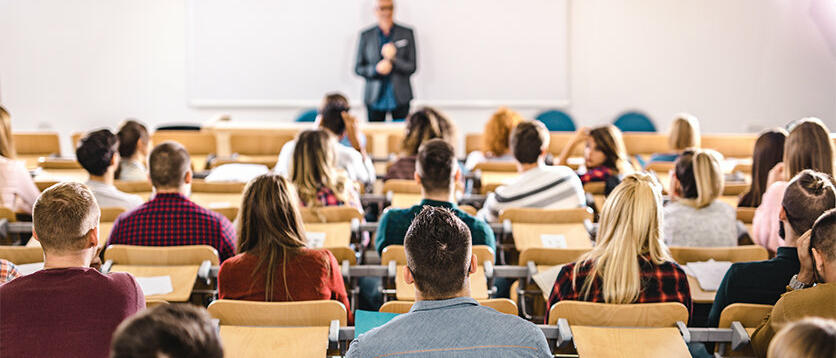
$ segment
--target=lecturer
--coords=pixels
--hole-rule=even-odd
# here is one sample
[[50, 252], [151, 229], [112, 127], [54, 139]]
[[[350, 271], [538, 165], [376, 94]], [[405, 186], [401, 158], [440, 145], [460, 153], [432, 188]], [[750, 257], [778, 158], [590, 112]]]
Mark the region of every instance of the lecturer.
[[392, 0], [378, 0], [375, 10], [378, 21], [377, 25], [365, 30], [361, 33], [355, 65], [355, 72], [366, 79], [364, 98], [370, 123], [384, 121], [387, 113], [391, 113], [393, 120], [405, 119], [409, 112], [410, 102], [413, 96], [409, 77], [416, 71], [416, 49], [412, 29], [393, 23], [394, 4]]

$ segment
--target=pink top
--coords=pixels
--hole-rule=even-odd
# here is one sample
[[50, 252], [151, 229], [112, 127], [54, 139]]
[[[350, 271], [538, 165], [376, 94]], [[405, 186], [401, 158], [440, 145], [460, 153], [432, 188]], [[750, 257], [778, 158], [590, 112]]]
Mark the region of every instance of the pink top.
[[12, 209], [16, 212], [31, 214], [34, 203], [40, 193], [28, 171], [26, 169], [23, 162], [10, 159], [0, 156], [0, 203], [4, 206]]
[[753, 241], [757, 244], [766, 248], [772, 252], [776, 251], [778, 247], [784, 245], [784, 240], [778, 235], [779, 229], [779, 215], [782, 205], [783, 196], [788, 185], [787, 181], [779, 181], [772, 184], [763, 195], [761, 204], [756, 210], [753, 220], [751, 236]]

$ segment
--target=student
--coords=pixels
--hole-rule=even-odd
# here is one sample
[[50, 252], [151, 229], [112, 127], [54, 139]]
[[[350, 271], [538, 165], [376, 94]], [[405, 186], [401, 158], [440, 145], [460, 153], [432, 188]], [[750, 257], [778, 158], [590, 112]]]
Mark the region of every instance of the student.
[[672, 152], [663, 154], [655, 154], [650, 157], [649, 162], [675, 162], [683, 151], [690, 148], [700, 148], [701, 140], [699, 123], [696, 117], [687, 113], [680, 113], [674, 119], [671, 125], [669, 136], [669, 146]]
[[292, 181], [296, 188], [301, 205], [307, 207], [339, 206], [348, 205], [362, 211], [358, 191], [353, 182], [335, 167], [335, 152], [334, 147], [338, 146], [332, 137], [324, 130], [306, 130], [299, 133], [294, 150], [292, 162], [293, 166], [290, 173]]
[[775, 337], [769, 345], [767, 355], [768, 358], [809, 358], [836, 357], [836, 320], [811, 317], [790, 324], [784, 327]]
[[782, 161], [787, 133], [784, 129], [778, 128], [765, 131], [761, 133], [757, 140], [753, 151], [752, 164], [752, 182], [749, 191], [742, 195], [738, 203], [738, 207], [750, 207], [755, 208], [759, 206], [761, 202], [762, 196], [766, 189], [766, 185], [769, 171], [777, 164]]
[[717, 199], [722, 193], [725, 178], [720, 165], [723, 156], [712, 150], [685, 150], [677, 159], [670, 183], [672, 201], [664, 207], [665, 220], [663, 227], [663, 233], [666, 243], [671, 246], [706, 247], [737, 246], [737, 229], [735, 209]]
[[45, 190], [35, 203], [33, 214], [33, 237], [41, 243], [44, 253], [44, 269], [0, 285], [0, 312], [5, 313], [0, 321], [0, 357], [107, 357], [112, 334], [121, 321], [145, 308], [145, 298], [138, 284], [130, 274], [124, 273], [103, 274], [89, 266], [99, 250], [99, 208], [91, 192], [80, 183], [59, 183]]
[[543, 162], [548, 151], [550, 137], [548, 131], [542, 122], [536, 121], [522, 121], [513, 130], [510, 141], [511, 146], [517, 165], [519, 176], [496, 189], [494, 193], [489, 194], [482, 209], [478, 213], [479, 217], [490, 222], [497, 222], [500, 212], [507, 208], [519, 207], [565, 209], [583, 207], [587, 204], [581, 179], [569, 167], [561, 166], [548, 166]]
[[424, 143], [418, 151], [414, 180], [419, 183], [421, 187], [423, 200], [418, 204], [406, 209], [389, 209], [383, 215], [375, 235], [375, 246], [380, 255], [386, 246], [403, 244], [404, 238], [411, 223], [417, 214], [426, 206], [447, 208], [466, 224], [469, 229], [474, 245], [486, 245], [494, 249], [496, 245], [493, 232], [485, 222], [474, 217], [459, 209], [455, 203], [453, 196], [455, 185], [461, 177], [461, 172], [458, 167], [453, 147], [446, 141], [439, 139], [432, 139]]
[[603, 182], [607, 183], [606, 193], [609, 194], [619, 181], [618, 177], [634, 172], [633, 166], [629, 160], [620, 130], [611, 125], [607, 125], [590, 129], [586, 127], [579, 129], [562, 151], [555, 165], [566, 165], [568, 158], [578, 144], [585, 143], [584, 158], [584, 166], [578, 173], [583, 184], [591, 182]]
[[773, 336], [786, 324], [810, 316], [832, 319], [836, 318], [836, 304], [833, 304], [836, 296], [836, 209], [831, 209], [817, 219], [810, 231], [798, 240], [798, 256], [800, 267], [798, 275], [792, 277], [787, 287], [787, 292], [779, 299], [768, 317], [751, 336], [751, 346], [758, 357], [766, 356], [767, 349]]
[[157, 358], [161, 357], [182, 358], [222, 358], [224, 355], [218, 331], [212, 324], [211, 318], [206, 310], [189, 304], [164, 304], [146, 310], [124, 321], [118, 328], [114, 335], [110, 353], [110, 358]]
[[185, 148], [177, 142], [166, 141], [156, 146], [152, 151], [149, 158], [150, 179], [155, 193], [152, 199], [132, 211], [121, 215], [114, 224], [109, 240], [108, 245], [116, 244], [154, 246], [207, 245], [215, 247], [222, 262], [234, 254], [235, 229], [224, 216], [201, 207], [187, 198], [191, 191], [192, 175], [190, 157]]
[[606, 199], [600, 218], [595, 247], [576, 261], [564, 266], [558, 274], [549, 302], [548, 308], [562, 300], [574, 300], [620, 304], [666, 302], [681, 302], [691, 311], [691, 299], [688, 281], [685, 273], [672, 259], [660, 236], [660, 226], [663, 221], [661, 187], [649, 174], [638, 173], [627, 176]]
[[765, 192], [753, 218], [751, 236], [753, 241], [773, 252], [784, 243], [778, 235], [778, 229], [780, 204], [787, 186], [787, 181], [806, 168], [828, 175], [833, 176], [834, 149], [829, 130], [818, 118], [806, 118], [794, 123], [791, 127], [784, 146], [783, 161], [775, 165], [769, 172]]
[[383, 180], [396, 179], [402, 179], [409, 180], [413, 179], [415, 171], [416, 156], [420, 147], [425, 141], [436, 138], [444, 140], [453, 145], [455, 134], [455, 130], [452, 122], [440, 112], [433, 108], [429, 107], [424, 107], [410, 114], [406, 121], [406, 125], [400, 157], [389, 167]]
[[114, 177], [120, 162], [120, 156], [117, 150], [119, 146], [118, 137], [105, 128], [90, 133], [82, 138], [76, 152], [76, 159], [89, 174], [89, 180], [85, 183], [93, 193], [99, 206], [103, 208], [109, 208], [118, 207], [130, 210], [136, 208], [144, 202], [141, 197], [119, 191], [114, 185]]
[[281, 301], [334, 300], [341, 302], [350, 313], [348, 297], [338, 262], [332, 253], [324, 249], [309, 249], [301, 218], [297, 208], [298, 200], [289, 182], [279, 175], [267, 174], [254, 178], [245, 189], [238, 224], [239, 228], [238, 255], [225, 261], [221, 266], [218, 276], [218, 291], [221, 299], [260, 301]]
[[34, 203], [39, 194], [39, 191], [22, 161], [17, 161], [11, 126], [11, 118], [8, 112], [0, 105], [0, 199], [2, 199], [2, 205], [13, 210], [18, 213], [31, 214]]
[[129, 181], [148, 181], [148, 175], [145, 163], [150, 149], [150, 137], [146, 127], [142, 124], [132, 119], [126, 121], [121, 127], [117, 134], [119, 141], [119, 153], [121, 158], [116, 177], [120, 180]]
[[496, 111], [485, 125], [484, 129], [483, 138], [482, 151], [474, 151], [468, 154], [465, 164], [465, 170], [472, 171], [479, 163], [492, 161], [513, 162], [515, 158], [509, 146], [510, 135], [515, 126], [522, 121], [522, 117], [516, 112], [505, 107], [501, 107]]
[[15, 278], [20, 276], [20, 272], [19, 272], [14, 264], [9, 261], [4, 259], [0, 259], [0, 284], [8, 282]]
[[345, 357], [372, 357], [409, 356], [423, 352], [437, 356], [476, 357], [552, 357], [551, 352], [543, 334], [535, 325], [516, 316], [504, 314], [480, 305], [470, 297], [470, 276], [477, 271], [478, 262], [472, 251], [470, 229], [448, 208], [426, 206], [415, 218], [408, 230], [404, 241], [407, 265], [402, 269], [406, 284], [414, 284], [416, 300], [409, 313], [400, 315], [387, 323], [354, 339]]
[[829, 209], [836, 207], [836, 190], [827, 175], [809, 170], [804, 170], [789, 182], [783, 198], [780, 213], [779, 235], [784, 241], [784, 245], [778, 247], [776, 257], [766, 261], [738, 263], [733, 264], [726, 273], [717, 291], [709, 316], [708, 323], [710, 327], [716, 327], [723, 309], [732, 303], [748, 303], [773, 305], [785, 291], [786, 282], [799, 271], [799, 265], [796, 244], [798, 237], [810, 229], [817, 218]]

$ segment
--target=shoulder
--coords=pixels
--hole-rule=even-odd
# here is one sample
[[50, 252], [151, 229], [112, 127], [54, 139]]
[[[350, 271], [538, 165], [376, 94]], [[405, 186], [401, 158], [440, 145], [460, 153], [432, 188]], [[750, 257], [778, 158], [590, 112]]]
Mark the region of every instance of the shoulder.
[[372, 25], [368, 27], [363, 29], [361, 32], [361, 36], [364, 37], [370, 36], [374, 35], [377, 30], [378, 26], [376, 25]]
[[248, 266], [252, 266], [253, 264], [257, 264], [258, 258], [255, 256], [245, 252], [236, 255], [225, 260], [221, 264], [219, 274], [232, 271], [241, 267]]
[[673, 261], [665, 261], [659, 264], [655, 264], [648, 261], [641, 260], [644, 264], [640, 265], [647, 270], [652, 270], [671, 273], [678, 276], [685, 276], [685, 272], [679, 264]]
[[413, 32], [412, 28], [403, 24], [399, 23], [395, 23], [394, 26], [394, 28], [396, 28], [400, 31], [402, 31], [411, 35]]

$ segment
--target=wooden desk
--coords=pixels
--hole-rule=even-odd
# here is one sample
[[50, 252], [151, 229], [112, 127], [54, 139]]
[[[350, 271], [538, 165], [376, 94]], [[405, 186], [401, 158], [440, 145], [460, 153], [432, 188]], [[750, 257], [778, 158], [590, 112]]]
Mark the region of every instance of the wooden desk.
[[[471, 288], [471, 297], [478, 300], [488, 299], [488, 293], [487, 280], [483, 268], [480, 264], [476, 272], [470, 276]], [[396, 294], [397, 300], [404, 301], [415, 301], [415, 295], [414, 286], [405, 282], [403, 274], [404, 266], [400, 265], [397, 267], [396, 286]]]
[[692, 300], [694, 303], [707, 304], [712, 304], [716, 295], [716, 291], [705, 291], [700, 287], [697, 279], [691, 275], [687, 275]]
[[622, 328], [571, 326], [573, 340], [580, 358], [591, 357], [679, 357], [686, 358], [691, 356], [678, 328]]
[[220, 335], [224, 348], [224, 356], [229, 357], [325, 357], [328, 345], [328, 327], [260, 327], [238, 326], [220, 326]]
[[336, 223], [305, 223], [304, 226], [307, 233], [325, 233], [325, 240], [322, 247], [350, 247], [351, 231], [351, 224], [348, 222], [338, 222]]
[[544, 248], [541, 235], [548, 234], [554, 234], [563, 235], [566, 240], [567, 248], [592, 248], [592, 243], [588, 233], [582, 223], [564, 224], [540, 224], [514, 223], [512, 226], [512, 232], [516, 249], [519, 253], [529, 248]]
[[170, 302], [187, 302], [191, 295], [197, 275], [199, 266], [143, 266], [121, 265], [113, 265], [110, 272], [126, 272], [138, 277], [170, 276], [172, 282], [173, 292], [163, 295], [156, 295], [146, 296], [147, 299], [151, 299], [164, 300]]
[[513, 179], [519, 176], [520, 174], [516, 172], [504, 172], [494, 171], [490, 172], [486, 171], [481, 173], [481, 182], [483, 186], [490, 184], [502, 184], [509, 180]]

